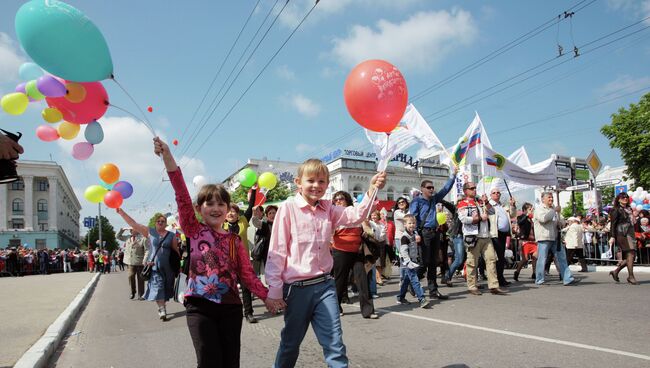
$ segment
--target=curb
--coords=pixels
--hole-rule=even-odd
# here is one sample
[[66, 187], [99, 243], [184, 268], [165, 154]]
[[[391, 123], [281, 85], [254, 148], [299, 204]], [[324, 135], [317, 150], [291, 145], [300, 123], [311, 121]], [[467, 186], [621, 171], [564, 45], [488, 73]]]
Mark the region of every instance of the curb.
[[15, 364], [13, 368], [29, 368], [33, 367], [38, 368], [45, 367], [49, 359], [57, 348], [65, 333], [77, 316], [82, 307], [85, 305], [100, 277], [98, 272], [77, 295], [68, 306], [48, 328], [38, 341], [27, 350]]
[[[612, 271], [616, 269], [616, 265], [608, 265], [604, 266], [598, 265], [599, 266], [592, 265], [588, 265], [587, 269], [589, 273], [594, 272], [607, 272]], [[650, 267], [644, 266], [639, 266], [635, 265], [634, 269], [634, 273], [650, 273]], [[569, 268], [573, 273], [577, 272], [582, 269], [580, 265], [570, 265]], [[624, 268], [622, 272], [627, 273], [627, 268]], [[550, 267], [555, 268], [554, 263]]]

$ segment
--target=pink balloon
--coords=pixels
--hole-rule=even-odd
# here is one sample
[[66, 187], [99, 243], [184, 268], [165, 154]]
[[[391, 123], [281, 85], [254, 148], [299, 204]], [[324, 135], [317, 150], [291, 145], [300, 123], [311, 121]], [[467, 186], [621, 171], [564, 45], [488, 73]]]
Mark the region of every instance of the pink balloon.
[[[82, 101], [77, 103], [71, 102], [63, 96], [54, 98], [46, 97], [47, 104], [51, 107], [55, 107], [62, 112], [64, 120], [72, 123], [81, 124], [86, 124], [99, 119], [104, 115], [109, 105], [109, 101], [107, 93], [101, 82], [85, 82], [77, 84], [82, 84], [86, 91], [86, 96]], [[65, 81], [66, 84], [73, 82]]]
[[75, 159], [81, 160], [85, 160], [89, 158], [93, 153], [94, 149], [93, 145], [87, 142], [81, 142], [77, 143], [73, 146], [72, 155]]
[[59, 135], [57, 129], [54, 128], [50, 126], [45, 125], [41, 125], [37, 127], [36, 132], [37, 137], [43, 141], [50, 142], [59, 139]]

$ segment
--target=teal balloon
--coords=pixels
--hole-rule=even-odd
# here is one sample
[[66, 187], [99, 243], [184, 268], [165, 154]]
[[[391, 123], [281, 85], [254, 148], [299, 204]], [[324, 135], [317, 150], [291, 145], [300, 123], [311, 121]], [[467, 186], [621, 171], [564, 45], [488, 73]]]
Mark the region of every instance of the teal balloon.
[[27, 62], [22, 64], [19, 68], [19, 75], [22, 80], [27, 81], [37, 79], [44, 74], [41, 68], [36, 64], [31, 62]]
[[102, 180], [100, 178], [100, 183], [101, 187], [102, 187], [110, 191], [111, 190], [113, 189], [115, 184], [110, 184], [106, 183]]
[[55, 0], [33, 0], [23, 4], [16, 14], [15, 21], [16, 33], [20, 43], [27, 54], [42, 68], [48, 72], [69, 81], [80, 82], [92, 82], [110, 78], [113, 72], [113, 66], [111, 56], [104, 37], [94, 23], [79, 10], [66, 3]]
[[90, 122], [92, 123], [87, 124], [84, 133], [84, 135], [87, 141], [92, 144], [98, 144], [102, 142], [104, 138], [104, 134], [103, 129], [97, 121]]

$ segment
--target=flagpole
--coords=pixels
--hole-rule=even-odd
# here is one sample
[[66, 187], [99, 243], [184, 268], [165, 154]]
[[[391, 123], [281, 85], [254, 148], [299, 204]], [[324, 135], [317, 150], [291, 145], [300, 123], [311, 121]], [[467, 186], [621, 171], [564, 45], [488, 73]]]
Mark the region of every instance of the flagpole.
[[[372, 206], [376, 198], [376, 197], [379, 190], [377, 187], [377, 190], [376, 190], [372, 193], [370, 203], [371, 201], [371, 206]], [[390, 135], [390, 133], [386, 133], [387, 138], [386, 139], [386, 147], [388, 147]], [[371, 214], [372, 211], [368, 213], [368, 218], [370, 218]]]
[[512, 196], [511, 192], [507, 183], [507, 180], [505, 179], [503, 179], [504, 183], [508, 193], [509, 197], [512, 198]]

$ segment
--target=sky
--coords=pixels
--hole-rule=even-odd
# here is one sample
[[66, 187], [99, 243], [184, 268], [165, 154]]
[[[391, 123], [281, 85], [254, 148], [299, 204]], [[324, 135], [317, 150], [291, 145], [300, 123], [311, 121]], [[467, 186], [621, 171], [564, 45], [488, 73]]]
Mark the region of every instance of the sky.
[[[398, 67], [406, 79], [410, 99], [446, 146], [454, 145], [478, 111], [495, 150], [507, 155], [524, 144], [533, 164], [556, 154], [585, 158], [593, 148], [606, 166], [622, 166], [620, 154], [599, 131], [621, 107], [629, 106], [650, 90], [650, 30], [643, 30], [650, 22], [641, 20], [650, 15], [650, 1], [622, 0], [527, 1], [321, 0], [273, 60], [268, 63], [311, 7], [314, 1], [291, 0], [281, 13], [285, 1], [263, 0], [166, 2], [149, 0], [129, 1], [69, 0], [70, 4], [84, 12], [103, 33], [111, 53], [115, 77], [143, 110], [150, 105], [154, 112], [144, 112], [158, 135], [168, 142], [179, 140], [172, 150], [182, 167], [190, 191], [194, 193], [192, 178], [198, 174], [218, 183], [243, 166], [250, 157], [299, 162], [310, 157], [321, 157], [338, 148], [372, 150], [361, 129], [348, 115], [343, 99], [343, 86], [350, 69], [367, 59], [384, 59]], [[162, 161], [153, 154], [152, 135], [142, 122], [136, 106], [112, 80], [103, 81], [112, 104], [130, 112], [111, 107], [100, 121], [106, 137], [89, 160], [79, 161], [70, 156], [73, 143], [83, 140], [42, 142], [35, 135], [36, 126], [46, 124], [39, 115], [46, 103], [33, 102], [24, 115], [13, 116], [0, 112], [0, 129], [23, 132], [24, 160], [54, 160], [63, 167], [83, 207], [80, 217], [95, 216], [98, 208], [82, 198], [85, 187], [99, 183], [98, 170], [103, 163], [113, 163], [120, 168], [121, 178], [133, 184], [135, 194], [121, 206], [138, 221], [145, 223], [154, 212], [172, 212], [175, 206], [170, 184], [164, 180]], [[0, 4], [0, 95], [9, 94], [20, 81], [18, 67], [31, 60], [18, 43], [13, 18], [24, 1], [4, 0]], [[104, 207], [103, 212], [117, 229], [125, 224], [113, 211]], [[249, 48], [245, 48], [268, 13], [269, 17]], [[221, 99], [221, 103], [208, 115], [209, 102]], [[269, 31], [249, 59], [249, 56], [268, 27]], [[234, 43], [249, 14], [250, 18], [238, 41]], [[563, 15], [569, 9], [575, 12], [570, 18]], [[573, 57], [574, 46], [578, 48], [579, 57]], [[558, 57], [558, 43], [565, 53]], [[218, 90], [228, 91], [214, 99]]]

